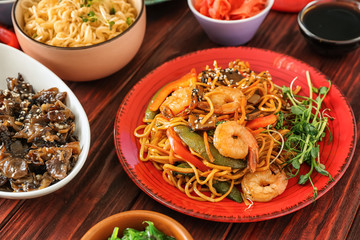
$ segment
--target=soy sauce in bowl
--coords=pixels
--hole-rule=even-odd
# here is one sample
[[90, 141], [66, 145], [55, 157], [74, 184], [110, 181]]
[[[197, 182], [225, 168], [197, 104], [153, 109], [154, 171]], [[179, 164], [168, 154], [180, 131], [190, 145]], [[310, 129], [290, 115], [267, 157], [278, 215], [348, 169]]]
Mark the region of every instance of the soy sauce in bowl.
[[360, 45], [360, 3], [355, 1], [349, 0], [333, 1], [323, 0], [321, 1], [315, 1], [310, 3], [299, 13], [298, 20], [300, 30], [311, 45], [317, 50], [324, 54], [340, 54], [348, 52], [354, 49]]

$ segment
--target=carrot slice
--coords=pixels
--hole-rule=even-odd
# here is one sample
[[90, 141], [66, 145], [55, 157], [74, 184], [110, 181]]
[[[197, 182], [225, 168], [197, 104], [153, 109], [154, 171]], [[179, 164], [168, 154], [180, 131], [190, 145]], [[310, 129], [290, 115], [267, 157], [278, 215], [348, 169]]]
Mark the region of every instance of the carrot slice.
[[277, 118], [277, 116], [273, 114], [270, 115], [254, 119], [247, 122], [246, 127], [250, 128], [251, 130], [255, 130], [259, 128], [264, 128], [276, 122]]
[[190, 86], [191, 82], [196, 80], [197, 75], [195, 69], [192, 69], [191, 72], [185, 75], [179, 79], [166, 85], [158, 94], [150, 105], [149, 110], [153, 111], [157, 111], [168, 95], [170, 95], [172, 92], [181, 87], [185, 87]]

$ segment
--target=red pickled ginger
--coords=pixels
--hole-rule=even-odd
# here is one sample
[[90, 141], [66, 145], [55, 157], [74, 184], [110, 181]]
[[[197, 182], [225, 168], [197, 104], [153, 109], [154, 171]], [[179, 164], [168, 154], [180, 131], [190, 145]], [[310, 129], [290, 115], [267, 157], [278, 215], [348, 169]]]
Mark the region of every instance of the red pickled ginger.
[[251, 17], [259, 13], [265, 8], [267, 0], [195, 0], [195, 9], [205, 16], [210, 17], [214, 19], [227, 20], [237, 20]]

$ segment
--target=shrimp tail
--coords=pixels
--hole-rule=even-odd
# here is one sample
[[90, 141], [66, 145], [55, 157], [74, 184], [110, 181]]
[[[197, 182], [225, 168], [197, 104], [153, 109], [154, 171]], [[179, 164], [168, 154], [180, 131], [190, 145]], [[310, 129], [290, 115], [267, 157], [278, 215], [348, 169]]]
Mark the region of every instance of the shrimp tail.
[[247, 158], [248, 162], [248, 166], [251, 173], [253, 173], [257, 170], [256, 169], [258, 162], [259, 157], [258, 154], [258, 150], [255, 148], [251, 148], [249, 145], [249, 149], [248, 160]]

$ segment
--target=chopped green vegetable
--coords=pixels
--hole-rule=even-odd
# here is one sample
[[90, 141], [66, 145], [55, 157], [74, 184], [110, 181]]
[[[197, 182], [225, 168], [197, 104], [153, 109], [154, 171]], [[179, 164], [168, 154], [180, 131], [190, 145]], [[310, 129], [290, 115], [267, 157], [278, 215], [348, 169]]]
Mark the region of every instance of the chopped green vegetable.
[[[284, 148], [286, 152], [294, 154], [287, 163], [287, 164], [298, 170], [290, 177], [294, 177], [298, 175], [301, 164], [306, 163], [310, 166], [309, 172], [299, 177], [298, 184], [304, 184], [309, 181], [313, 187], [314, 199], [317, 197], [317, 189], [312, 182], [311, 175], [314, 170], [323, 175], [328, 176], [330, 181], [333, 180], [332, 176], [325, 170], [325, 166], [319, 162], [319, 143], [325, 135], [325, 132], [328, 127], [328, 122], [333, 119], [329, 116], [320, 112], [323, 101], [329, 91], [332, 83], [329, 80], [329, 87], [322, 87], [318, 89], [313, 86], [309, 78], [308, 77], [309, 97], [300, 96], [296, 95], [294, 96], [291, 89], [287, 87], [282, 88], [284, 97], [290, 101], [291, 105], [291, 112], [285, 116], [280, 114], [278, 118], [279, 122], [276, 126], [277, 130], [283, 128], [284, 119], [290, 127], [290, 133], [287, 134]], [[313, 97], [314, 93], [319, 94], [314, 101]]]
[[110, 21], [109, 24], [109, 29], [112, 30], [112, 26], [116, 23], [114, 21]]
[[83, 22], [89, 22], [87, 21], [94, 22], [97, 20], [97, 16], [96, 16], [94, 11], [90, 11], [86, 16], [80, 16], [80, 18], [81, 18]]
[[[92, 1], [94, 0], [84, 0], [84, 4], [81, 4], [84, 6], [90, 7], [92, 5]], [[81, 5], [80, 5], [80, 6], [81, 6]]]
[[87, 14], [90, 18], [91, 17], [95, 16], [95, 12], [93, 11], [91, 11]]
[[[218, 192], [222, 194], [225, 194], [230, 188], [230, 183], [226, 181], [214, 181], [213, 186], [216, 190]], [[243, 200], [240, 192], [238, 188], [234, 186], [233, 187], [228, 196], [226, 197], [236, 202], [241, 203]]]
[[130, 25], [132, 24], [132, 19], [129, 17], [127, 17], [126, 22], [129, 26]]
[[119, 229], [118, 227], [115, 227], [112, 234], [108, 239], [109, 240], [175, 240], [175, 238], [170, 236], [166, 235], [157, 229], [151, 221], [146, 221], [142, 224], [147, 223], [148, 225], [143, 232], [135, 229], [130, 228], [126, 228], [123, 233], [123, 237], [121, 238], [118, 237], [118, 233]]
[[81, 18], [83, 22], [88, 22], [88, 18], [83, 16], [80, 16], [80, 18]]
[[116, 11], [115, 12], [115, 8], [111, 8], [110, 11], [110, 15], [114, 15]]
[[115, 227], [112, 234], [110, 238], [107, 239], [110, 240], [117, 240], [120, 238], [117, 237], [118, 235], [119, 228], [117, 227]]

